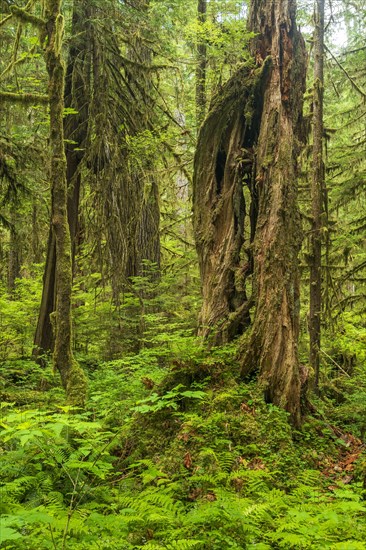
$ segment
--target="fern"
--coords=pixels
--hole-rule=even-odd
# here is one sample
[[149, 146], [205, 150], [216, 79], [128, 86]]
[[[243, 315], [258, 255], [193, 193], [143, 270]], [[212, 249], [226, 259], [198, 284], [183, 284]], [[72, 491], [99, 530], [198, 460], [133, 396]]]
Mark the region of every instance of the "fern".
[[192, 548], [197, 548], [202, 547], [202, 541], [194, 539], [186, 539], [184, 540], [177, 540], [173, 541], [164, 547], [168, 550], [189, 550]]
[[225, 451], [227, 452], [223, 452], [219, 453], [218, 457], [218, 461], [221, 469], [225, 472], [230, 472], [235, 463], [236, 459], [236, 458], [235, 454], [231, 451]]

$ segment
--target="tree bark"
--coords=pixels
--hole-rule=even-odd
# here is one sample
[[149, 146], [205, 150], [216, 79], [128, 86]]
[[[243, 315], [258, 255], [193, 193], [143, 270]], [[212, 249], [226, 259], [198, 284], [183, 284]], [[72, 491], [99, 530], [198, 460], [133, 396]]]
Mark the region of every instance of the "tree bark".
[[323, 225], [322, 221], [323, 205], [324, 174], [323, 153], [323, 98], [324, 76], [324, 0], [316, 0], [315, 9], [314, 52], [314, 77], [313, 100], [313, 160], [311, 189], [312, 221], [310, 243], [310, 308], [309, 325], [310, 347], [310, 365], [314, 372], [314, 386], [317, 393], [319, 386], [320, 347], [321, 343], [322, 277], [321, 267], [322, 249], [322, 235]]
[[[65, 107], [74, 109], [75, 113], [64, 118], [65, 151], [67, 166], [66, 176], [68, 189], [67, 200], [67, 213], [72, 249], [72, 263], [74, 272], [79, 212], [79, 202], [81, 183], [80, 164], [84, 156], [88, 129], [90, 68], [89, 37], [89, 26], [90, 10], [83, 0], [74, 1], [72, 28], [72, 37], [69, 53], [69, 58], [65, 78]], [[40, 308], [34, 340], [33, 356], [38, 359], [45, 353], [52, 351], [54, 347], [54, 337], [51, 324], [50, 315], [55, 309], [55, 280], [56, 246], [54, 233], [51, 223], [49, 233], [45, 269], [43, 279], [43, 288]]]
[[247, 375], [254, 370], [259, 370], [261, 380], [265, 387], [266, 400], [287, 410], [290, 414], [294, 424], [300, 424], [300, 382], [297, 345], [298, 339], [298, 311], [299, 307], [298, 270], [298, 254], [301, 243], [301, 229], [297, 201], [296, 162], [302, 125], [302, 98], [305, 87], [305, 49], [303, 40], [296, 27], [295, 16], [295, 5], [293, 0], [282, 0], [274, 3], [268, 0], [253, 0], [250, 15], [250, 29], [258, 34], [253, 46], [256, 59], [259, 64], [269, 56], [271, 65], [265, 86], [260, 131], [256, 151], [256, 162], [257, 170], [256, 181], [259, 198], [259, 208], [254, 247], [256, 311], [250, 338], [243, 351], [242, 374]]
[[43, 276], [43, 282], [41, 302], [33, 344], [33, 358], [41, 363], [43, 355], [53, 350], [54, 338], [50, 316], [55, 308], [55, 277], [56, 255], [55, 239], [51, 222], [49, 231], [45, 269]]
[[55, 332], [55, 341], [53, 357], [54, 367], [58, 370], [69, 401], [75, 404], [83, 404], [86, 396], [86, 377], [73, 357], [72, 344], [71, 296], [72, 286], [72, 249], [67, 214], [67, 186], [66, 173], [67, 165], [64, 147], [64, 133], [63, 122], [64, 100], [65, 69], [61, 53], [64, 22], [61, 13], [61, 0], [46, 0], [45, 5], [46, 35], [47, 41], [45, 52], [45, 58], [49, 81], [50, 131], [49, 139], [51, 160], [52, 214], [52, 225], [56, 246], [55, 282], [56, 290], [56, 308], [53, 314], [53, 324]]
[[220, 93], [213, 98], [208, 114], [199, 133], [194, 165], [193, 188], [193, 220], [195, 239], [199, 262], [203, 300], [199, 323], [199, 334], [205, 338], [210, 338], [212, 344], [226, 343], [243, 332], [250, 322], [249, 314], [250, 302], [247, 298], [245, 279], [251, 272], [252, 263], [249, 242], [244, 243], [244, 226], [250, 224], [247, 217], [243, 188], [243, 183], [252, 186], [254, 166], [253, 146], [258, 136], [258, 115], [261, 109], [261, 95], [260, 84], [264, 71], [260, 70], [258, 75], [254, 75], [248, 67], [243, 66], [225, 85]]
[[38, 264], [42, 262], [42, 250], [40, 232], [39, 214], [39, 210], [36, 197], [34, 197], [32, 207], [32, 262], [36, 263]]
[[119, 44], [112, 32], [109, 37], [103, 37], [107, 45], [103, 44], [97, 32], [94, 37], [94, 78], [95, 86], [93, 115], [97, 123], [96, 133], [97, 137], [96, 150], [94, 154], [97, 178], [100, 182], [103, 207], [103, 217], [105, 222], [110, 260], [114, 303], [118, 305], [120, 292], [129, 285], [131, 278], [146, 274], [144, 267], [144, 259], [156, 264], [158, 274], [160, 266], [160, 244], [159, 227], [160, 217], [158, 184], [154, 175], [154, 160], [152, 155], [136, 155], [129, 143], [154, 130], [155, 118], [155, 109], [154, 90], [151, 79], [152, 50], [148, 29], [149, 0], [134, 0], [130, 3], [136, 11], [136, 21], [133, 34], [125, 39], [129, 41], [126, 53], [127, 63], [121, 57]]
[[[207, 47], [205, 38], [199, 35], [197, 42], [197, 55], [196, 78], [196, 119], [198, 129], [204, 118], [206, 107], [206, 76], [207, 54]], [[207, 0], [198, 0], [197, 11], [197, 17], [198, 23], [202, 25], [206, 22], [207, 4]]]

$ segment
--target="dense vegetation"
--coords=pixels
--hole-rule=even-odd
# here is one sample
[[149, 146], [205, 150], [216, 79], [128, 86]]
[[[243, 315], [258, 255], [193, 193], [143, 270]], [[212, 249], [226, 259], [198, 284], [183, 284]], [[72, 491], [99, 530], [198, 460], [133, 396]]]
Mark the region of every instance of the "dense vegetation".
[[[324, 23], [319, 0], [315, 12], [308, 2], [298, 5], [297, 21], [306, 36], [288, 30], [295, 21], [292, 0], [278, 1], [280, 19], [289, 9], [289, 23], [264, 27], [272, 2], [253, 0], [250, 8], [239, 0], [94, 0], [13, 2], [0, 0], [0, 407], [0, 549], [224, 550], [229, 549], [366, 549], [366, 345], [365, 278], [366, 264], [365, 53], [366, 7], [361, 0], [326, 5]], [[286, 198], [279, 208], [284, 224], [275, 223], [268, 239], [266, 222], [274, 217], [273, 195], [265, 189], [275, 189]], [[279, 43], [285, 72], [277, 76], [274, 52]], [[287, 118], [282, 116], [275, 87], [285, 74], [280, 100]], [[302, 85], [305, 81], [305, 43], [307, 47], [307, 83], [302, 106]], [[281, 291], [288, 297], [289, 309], [283, 313]], [[324, 55], [324, 70], [319, 70], [319, 56]]]

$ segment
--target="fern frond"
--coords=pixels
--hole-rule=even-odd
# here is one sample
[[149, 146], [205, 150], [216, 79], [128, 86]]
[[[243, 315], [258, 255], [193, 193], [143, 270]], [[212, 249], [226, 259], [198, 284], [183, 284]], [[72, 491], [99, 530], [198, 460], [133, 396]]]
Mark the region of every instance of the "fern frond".
[[221, 452], [218, 456], [218, 461], [221, 469], [225, 471], [226, 472], [230, 472], [236, 460], [236, 456], [233, 452], [227, 451], [225, 452]]
[[202, 548], [202, 541], [195, 539], [186, 539], [182, 540], [176, 540], [168, 544], [164, 547], [168, 550], [189, 550], [192, 548], [198, 548], [200, 545]]

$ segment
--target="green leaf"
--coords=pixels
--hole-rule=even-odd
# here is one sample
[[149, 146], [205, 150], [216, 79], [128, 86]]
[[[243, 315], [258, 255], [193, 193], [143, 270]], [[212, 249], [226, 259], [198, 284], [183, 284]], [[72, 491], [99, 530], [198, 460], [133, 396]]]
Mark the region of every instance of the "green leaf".
[[18, 539], [23, 538], [23, 535], [17, 531], [9, 527], [0, 525], [0, 544], [1, 544], [6, 541], [10, 540], [14, 540]]

